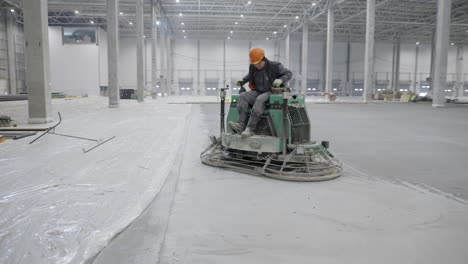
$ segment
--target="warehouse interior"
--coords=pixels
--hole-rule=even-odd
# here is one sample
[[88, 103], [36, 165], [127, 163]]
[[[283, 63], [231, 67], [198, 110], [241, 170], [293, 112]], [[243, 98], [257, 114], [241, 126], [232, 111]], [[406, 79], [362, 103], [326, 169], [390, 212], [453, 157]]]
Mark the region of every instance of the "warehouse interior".
[[[47, 0], [0, 0], [0, 263], [450, 263], [466, 263], [468, 208], [468, 136], [468, 1], [462, 0]], [[252, 137], [236, 131], [230, 123], [241, 119], [243, 94], [259, 91], [254, 77], [247, 82], [250, 71], [261, 72], [252, 55], [260, 47], [270, 66], [278, 62], [293, 75], [271, 78], [269, 101], [263, 104], [259, 125], [267, 121], [269, 135], [254, 129]], [[279, 160], [284, 163], [274, 174], [265, 172]], [[304, 122], [299, 126], [292, 112], [297, 110]], [[256, 107], [249, 104], [248, 116], [251, 120]]]

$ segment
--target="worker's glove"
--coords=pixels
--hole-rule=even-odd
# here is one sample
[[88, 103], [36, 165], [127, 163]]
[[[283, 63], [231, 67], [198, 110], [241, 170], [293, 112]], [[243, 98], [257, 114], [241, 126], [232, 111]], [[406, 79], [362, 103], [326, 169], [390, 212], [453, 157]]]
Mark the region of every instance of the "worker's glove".
[[240, 86], [244, 85], [245, 82], [243, 80], [239, 80], [236, 82], [236, 86]]
[[273, 83], [273, 87], [277, 88], [281, 86], [283, 82], [281, 79], [276, 79]]

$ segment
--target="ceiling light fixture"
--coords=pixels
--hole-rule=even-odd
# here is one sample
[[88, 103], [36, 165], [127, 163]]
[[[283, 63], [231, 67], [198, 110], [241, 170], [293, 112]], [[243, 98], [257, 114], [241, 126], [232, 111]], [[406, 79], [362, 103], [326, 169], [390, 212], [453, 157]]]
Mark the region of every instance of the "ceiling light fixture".
[[231, 39], [229, 35], [227, 38], [227, 39]]
[[[15, 9], [13, 9], [9, 10], [13, 13], [15, 12]], [[467, 32], [468, 32], [468, 31], [467, 30]]]
[[276, 35], [278, 33], [275, 31], [272, 33]]
[[285, 28], [287, 28], [287, 25], [282, 26]]
[[233, 31], [231, 29], [230, 34], [233, 34]]
[[131, 22], [128, 23], [131, 25], [133, 25], [133, 23]]
[[184, 39], [188, 38], [186, 37], [188, 36], [184, 36]]
[[181, 25], [185, 25], [184, 22], [181, 22]]
[[417, 45], [418, 45], [421, 43], [419, 42], [414, 43]]
[[452, 42], [451, 44], [452, 46], [456, 44]]
[[181, 32], [185, 33], [187, 31], [184, 30]]
[[156, 24], [159, 25], [160, 23], [159, 19], [158, 21], [157, 19]]
[[176, 0], [176, 3], [179, 3], [179, 0]]
[[[242, 14], [240, 14], [240, 17], [243, 18], [245, 16]], [[467, 30], [467, 32], [468, 32], [468, 31]]]
[[267, 40], [269, 40], [268, 36], [266, 39]]
[[236, 20], [235, 25], [238, 25], [238, 22]]
[[295, 19], [299, 19], [299, 16], [296, 16]]
[[317, 4], [314, 2], [313, 1], [312, 6], [315, 6]]
[[[74, 14], [79, 14], [79, 11], [77, 10], [73, 11], [76, 13]], [[13, 8], [12, 11], [14, 11]]]
[[181, 13], [179, 13], [179, 16], [183, 16], [183, 14]]
[[90, 21], [91, 24], [94, 24], [94, 21]]
[[121, 12], [120, 11], [120, 15], [123, 15], [125, 13]]
[[250, 5], [251, 3], [251, 1], [249, 1], [248, 0], [247, 5]]

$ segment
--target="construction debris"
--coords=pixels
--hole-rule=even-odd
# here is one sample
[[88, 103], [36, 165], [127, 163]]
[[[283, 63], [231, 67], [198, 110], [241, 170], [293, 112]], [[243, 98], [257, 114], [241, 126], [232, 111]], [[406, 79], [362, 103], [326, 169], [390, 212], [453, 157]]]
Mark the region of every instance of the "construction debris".
[[17, 123], [8, 116], [0, 116], [0, 127], [16, 127], [17, 125]]
[[32, 144], [42, 137], [47, 134], [50, 134], [60, 136], [67, 137], [84, 140], [96, 142], [93, 145], [85, 148], [83, 148], [83, 152], [86, 153], [109, 141], [114, 138], [116, 137], [114, 136], [110, 137], [101, 139], [94, 139], [76, 136], [72, 135], [60, 134], [55, 132], [56, 127], [57, 127], [61, 124], [62, 120], [60, 112], [58, 112], [59, 120], [59, 122], [53, 126], [45, 130], [46, 131], [29, 143], [30, 144]]

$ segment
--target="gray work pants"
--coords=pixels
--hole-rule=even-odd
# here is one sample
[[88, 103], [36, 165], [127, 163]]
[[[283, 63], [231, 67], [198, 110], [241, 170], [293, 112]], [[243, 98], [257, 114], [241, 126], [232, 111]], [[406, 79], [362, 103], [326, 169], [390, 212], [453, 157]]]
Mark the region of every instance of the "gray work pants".
[[[247, 92], [241, 93], [238, 98], [237, 108], [239, 113], [238, 122], [242, 124], [251, 130], [254, 130], [262, 114], [265, 109], [265, 103], [269, 100], [270, 92], [260, 93], [254, 90], [252, 90]], [[249, 116], [249, 109], [252, 105], [252, 110], [250, 114], [250, 119]]]

